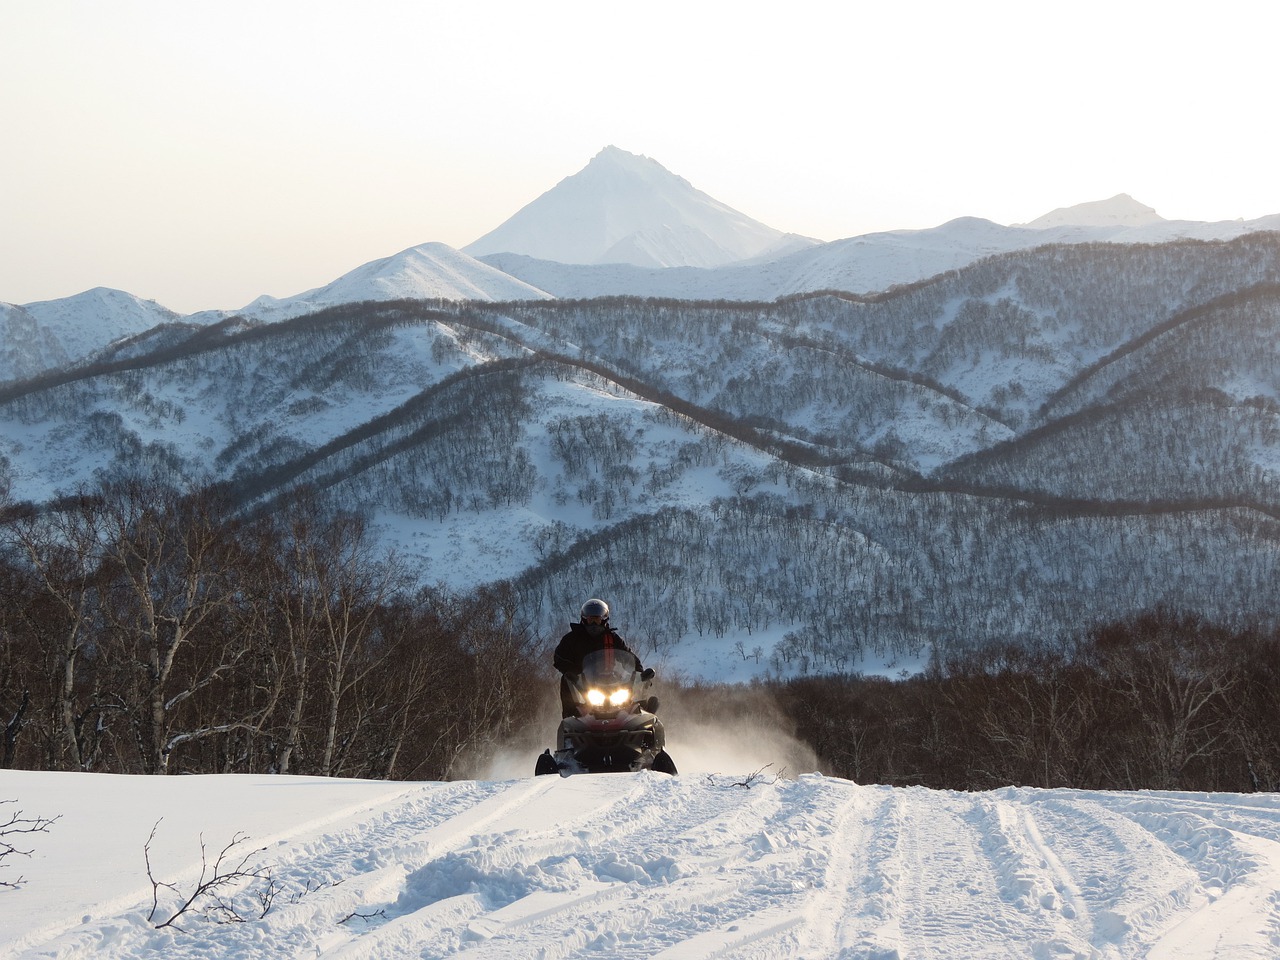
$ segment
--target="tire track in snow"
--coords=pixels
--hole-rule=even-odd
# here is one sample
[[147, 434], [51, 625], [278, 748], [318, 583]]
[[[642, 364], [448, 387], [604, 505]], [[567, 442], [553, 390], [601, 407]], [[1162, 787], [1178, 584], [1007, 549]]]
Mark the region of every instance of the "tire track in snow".
[[1198, 897], [1154, 934], [1150, 958], [1221, 957], [1242, 960], [1280, 956], [1280, 843], [1274, 838], [1276, 823], [1270, 805], [1255, 802], [1249, 811], [1244, 803], [1227, 810], [1215, 810], [1208, 804], [1160, 794], [1106, 794], [1099, 801], [1141, 826], [1183, 860], [1199, 877]]
[[844, 901], [842, 884], [849, 880], [849, 873], [833, 866], [833, 859], [850, 854], [851, 832], [860, 848], [866, 803], [864, 789], [848, 782], [811, 775], [775, 787], [779, 804], [760, 829], [738, 841], [750, 854], [736, 863], [730, 875], [738, 888], [722, 899], [697, 932], [655, 956], [664, 960], [721, 957], [774, 959], [826, 955], [815, 951], [814, 943], [833, 939], [831, 927], [815, 936], [806, 930], [816, 919], [837, 925], [839, 905]]
[[461, 843], [444, 845], [434, 836], [427, 845], [440, 855], [402, 862], [397, 888], [377, 903], [366, 899], [360, 913], [372, 918], [357, 938], [333, 933], [320, 945], [322, 957], [372, 957], [405, 950], [410, 943], [426, 955], [443, 956], [499, 936], [508, 929], [523, 929], [587, 902], [598, 902], [620, 893], [620, 883], [666, 877], [677, 871], [672, 856], [647, 850], [637, 838], [691, 828], [712, 830], [720, 807], [705, 812], [705, 792], [676, 778], [653, 774], [534, 779], [507, 785], [508, 792], [536, 794], [489, 816], [484, 824], [470, 824]]
[[449, 956], [452, 949], [476, 958], [539, 957], [693, 958], [723, 956], [769, 958], [796, 955], [797, 929], [808, 922], [813, 887], [820, 886], [829, 855], [842, 842], [840, 815], [850, 806], [852, 784], [807, 776], [800, 780], [744, 789], [659, 779], [660, 791], [648, 800], [665, 811], [672, 796], [685, 796], [685, 804], [662, 819], [661, 829], [644, 829], [626, 838], [630, 848], [578, 849], [554, 862], [525, 863], [524, 876], [554, 868], [573, 871], [576, 880], [561, 890], [546, 889], [544, 884], [473, 919], [457, 942], [432, 941], [422, 955]]
[[[778, 842], [770, 834], [770, 823], [786, 819], [776, 788], [757, 787], [747, 792], [732, 788], [710, 789], [692, 782], [645, 774], [651, 793], [632, 830], [592, 836], [551, 861], [526, 864], [524, 872], [566, 870], [577, 879], [564, 890], [535, 889], [472, 921], [464, 937], [486, 942], [467, 951], [471, 957], [537, 956], [547, 958], [580, 956], [655, 957], [667, 946], [685, 944], [692, 926], [713, 928], [726, 913], [737, 921], [747, 911], [729, 905], [741, 896], [749, 864], [773, 853]], [[603, 904], [626, 899], [627, 907], [604, 910]]]
[[1210, 892], [1207, 903], [1172, 919], [1157, 936], [1145, 955], [1148, 960], [1271, 960], [1280, 955], [1280, 844], [1265, 838], [1241, 835], [1234, 838], [1238, 848], [1254, 859], [1255, 869], [1223, 889]]
[[[515, 816], [539, 802], [552, 784], [534, 780], [505, 783], [464, 782], [429, 786], [408, 801], [348, 833], [325, 836], [297, 851], [292, 860], [317, 889], [265, 917], [276, 939], [293, 946], [293, 957], [364, 956], [392, 956], [415, 945], [423, 927], [456, 925], [484, 908], [475, 897], [462, 896], [404, 921], [394, 908], [403, 898], [408, 879], [425, 866], [475, 842], [490, 825]], [[448, 801], [441, 805], [439, 793], [447, 793]]]
[[64, 935], [2, 955], [80, 960], [319, 958], [323, 960], [468, 956], [480, 960], [587, 958], [794, 960], [945, 960], [1016, 957], [1034, 960], [1250, 960], [1280, 956], [1280, 798], [1009, 789], [977, 794], [871, 787], [813, 775], [744, 789], [713, 781], [642, 773], [497, 782], [408, 785], [400, 797], [366, 809], [342, 827], [303, 825], [264, 852], [281, 890], [274, 909], [261, 920], [229, 925], [194, 918], [186, 931], [154, 930], [145, 921], [146, 905], [123, 905], [120, 913], [62, 925]]
[[1159, 837], [1140, 824], [1105, 806], [1105, 795], [1064, 792], [1035, 792], [1035, 818], [1041, 833], [1057, 838], [1052, 849], [1067, 878], [1079, 913], [1092, 927], [1086, 938], [1100, 956], [1134, 957], [1171, 918], [1194, 908], [1203, 898], [1198, 874]]
[[903, 814], [901, 839], [896, 854], [900, 884], [895, 907], [899, 937], [896, 953], [883, 954], [888, 957], [937, 958], [1026, 958], [1028, 941], [1041, 944], [1052, 943], [1058, 928], [1041, 914], [1025, 911], [1018, 871], [1010, 871], [1010, 845], [998, 818], [993, 816], [990, 797], [908, 788], [902, 791]]
[[[622, 835], [643, 825], [616, 812], [632, 802], [642, 811], [654, 806], [641, 798], [650, 787], [644, 780], [601, 777], [565, 788], [560, 778], [542, 778], [508, 783], [493, 808], [435, 831], [409, 844], [409, 855], [399, 852], [399, 884], [383, 900], [364, 903], [359, 912], [370, 920], [354, 938], [332, 934], [320, 947], [320, 957], [358, 958], [400, 955], [410, 945], [444, 957], [476, 938], [470, 926], [498, 903], [503, 905], [539, 888], [561, 892], [573, 891], [585, 878], [564, 863], [550, 863], [546, 852], [561, 847], [561, 862], [564, 846], [584, 845], [615, 834]], [[548, 823], [541, 831], [531, 824]], [[412, 855], [416, 846], [422, 849], [422, 855]]]
[[1054, 851], [1057, 842], [1051, 833], [1048, 840], [1035, 816], [1026, 791], [1010, 789], [978, 798], [969, 819], [979, 831], [983, 851], [990, 860], [1000, 887], [1001, 898], [1022, 913], [1021, 937], [1034, 956], [1083, 958], [1095, 955], [1092, 943], [1093, 922], [1087, 904], [1071, 876]]
[[795, 957], [892, 957], [898, 937], [890, 912], [901, 881], [896, 869], [891, 869], [901, 830], [901, 806], [894, 788], [850, 785], [850, 797], [838, 812], [833, 830], [834, 836], [819, 888], [809, 897], [805, 907], [807, 924], [796, 945]]

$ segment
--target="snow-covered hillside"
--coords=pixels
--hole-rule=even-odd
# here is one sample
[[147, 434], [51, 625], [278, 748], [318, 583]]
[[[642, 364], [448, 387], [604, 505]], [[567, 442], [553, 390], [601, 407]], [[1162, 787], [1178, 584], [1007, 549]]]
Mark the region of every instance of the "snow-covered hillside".
[[262, 296], [235, 314], [249, 318], [266, 321], [282, 320], [342, 304], [403, 299], [504, 301], [548, 298], [547, 293], [441, 243], [424, 243], [391, 256], [364, 264], [324, 286], [284, 299]]
[[29, 377], [79, 361], [119, 339], [134, 335], [177, 319], [177, 314], [152, 301], [146, 301], [125, 292], [104, 288], [96, 288], [71, 297], [18, 305], [0, 303], [0, 381]]
[[1033, 228], [1040, 229], [1066, 225], [1077, 226], [1142, 226], [1166, 222], [1154, 209], [1138, 202], [1127, 194], [1122, 193], [1106, 200], [1088, 202], [1054, 210], [1024, 225]]
[[[1088, 203], [1064, 210], [1052, 225], [1005, 226], [976, 217], [960, 218], [930, 229], [887, 231], [818, 244], [785, 243], [745, 263], [726, 258], [718, 266], [674, 256], [603, 256], [595, 260], [569, 260], [570, 253], [534, 244], [507, 244], [525, 249], [485, 252], [489, 244], [472, 243], [462, 253], [442, 244], [426, 244], [362, 266], [326, 286], [283, 300], [263, 297], [234, 314], [258, 319], [278, 320], [345, 303], [406, 298], [495, 301], [542, 299], [550, 296], [572, 299], [625, 295], [700, 300], [770, 301], [782, 297], [826, 289], [867, 295], [960, 269], [986, 257], [1054, 244], [1109, 243], [1137, 244], [1164, 243], [1181, 239], [1227, 240], [1253, 233], [1280, 230], [1280, 214], [1256, 220], [1209, 223], [1120, 217], [1102, 223], [1089, 223]], [[559, 221], [548, 218], [544, 229], [551, 230]]]
[[713, 267], [812, 245], [815, 241], [780, 232], [726, 206], [662, 167], [657, 161], [607, 146], [583, 170], [567, 178], [517, 212], [508, 220], [463, 249], [473, 256], [507, 252], [569, 264], [624, 263], [647, 267]]
[[822, 290], [873, 294], [966, 267], [986, 257], [1054, 244], [1113, 243], [1164, 243], [1181, 239], [1226, 240], [1252, 233], [1280, 230], [1279, 215], [1252, 221], [1211, 222], [1163, 221], [1140, 225], [1089, 226], [1064, 222], [1052, 227], [1005, 226], [977, 218], [961, 218], [931, 229], [894, 231], [858, 236], [815, 246], [761, 262], [728, 265], [714, 269], [641, 267], [629, 264], [582, 265], [558, 263], [515, 254], [499, 253], [482, 256], [483, 262], [563, 299], [624, 295], [683, 299], [761, 301]]
[[[0, 958], [219, 960], [290, 957], [355, 958], [720, 958], [880, 960], [1011, 959], [1270, 960], [1280, 951], [1280, 800], [1276, 796], [1020, 789], [959, 793], [862, 785], [809, 773], [792, 780], [750, 775], [760, 768], [708, 756], [677, 778], [650, 773], [421, 783], [350, 781], [258, 776], [133, 778], [87, 774], [0, 772], [0, 796], [16, 798], [27, 816], [62, 816], [47, 832], [21, 838], [34, 855], [16, 860], [0, 879], [27, 878], [18, 890], [0, 890]], [[205, 881], [238, 867], [255, 874], [199, 900], [162, 930], [200, 880], [203, 844]], [[246, 838], [219, 867], [213, 862], [238, 834]], [[154, 827], [149, 856], [155, 899], [143, 852]]]

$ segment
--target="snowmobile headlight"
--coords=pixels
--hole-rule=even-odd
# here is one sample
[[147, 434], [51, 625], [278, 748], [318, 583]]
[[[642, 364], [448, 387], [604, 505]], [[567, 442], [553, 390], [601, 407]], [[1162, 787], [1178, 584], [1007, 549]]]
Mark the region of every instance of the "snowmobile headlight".
[[630, 691], [624, 688], [620, 688], [612, 692], [609, 696], [609, 701], [612, 706], [621, 706], [625, 704], [630, 697]]
[[589, 703], [593, 706], [602, 706], [606, 701], [606, 696], [604, 692], [598, 689], [591, 689], [586, 692], [586, 697]]

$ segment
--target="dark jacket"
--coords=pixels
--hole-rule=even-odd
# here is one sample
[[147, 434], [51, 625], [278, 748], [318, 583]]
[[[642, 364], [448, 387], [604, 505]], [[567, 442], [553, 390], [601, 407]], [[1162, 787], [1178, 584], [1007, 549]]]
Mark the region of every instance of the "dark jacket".
[[598, 636], [592, 636], [581, 623], [572, 623], [569, 632], [564, 635], [554, 653], [553, 661], [555, 668], [563, 674], [572, 675], [582, 674], [582, 660], [588, 653], [606, 648], [606, 636], [610, 639], [614, 648], [632, 653], [636, 657], [638, 670], [644, 670], [636, 653], [630, 649], [620, 635], [610, 627]]

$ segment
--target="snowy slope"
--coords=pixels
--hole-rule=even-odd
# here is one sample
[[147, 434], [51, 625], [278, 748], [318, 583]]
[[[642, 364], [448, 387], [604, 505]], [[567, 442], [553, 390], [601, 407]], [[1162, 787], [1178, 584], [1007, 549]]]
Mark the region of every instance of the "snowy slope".
[[[628, 243], [638, 249], [650, 243], [653, 233], [614, 242], [614, 255], [593, 258], [575, 246], [576, 240], [519, 243], [482, 239], [464, 249], [480, 265], [518, 285], [513, 290], [491, 285], [492, 274], [476, 293], [442, 284], [416, 292], [412, 284], [399, 284], [400, 296], [454, 299], [521, 300], [550, 296], [573, 299], [623, 295], [685, 299], [768, 301], [795, 294], [829, 289], [868, 295], [965, 267], [986, 257], [1054, 244], [1109, 243], [1163, 243], [1181, 239], [1228, 240], [1251, 233], [1280, 230], [1280, 214], [1251, 221], [1198, 222], [1143, 218], [1103, 202], [1094, 212], [1090, 203], [1058, 211], [1030, 224], [1006, 226], [976, 217], [963, 217], [933, 228], [882, 232], [793, 248], [786, 244], [749, 262], [706, 262], [675, 256], [621, 255]], [[240, 313], [265, 319], [281, 319], [318, 306], [367, 299], [391, 299], [375, 289], [371, 296], [362, 278], [380, 272], [387, 261], [374, 261], [326, 287], [283, 302], [263, 298]], [[540, 217], [527, 226], [532, 237], [553, 233], [554, 219]], [[574, 222], [582, 230], [592, 217], [583, 211]], [[660, 206], [659, 200], [649, 196], [642, 204]], [[1057, 215], [1055, 222], [1036, 225]], [[362, 282], [344, 284], [348, 277]]]
[[[1244, 960], [1275, 957], [1280, 941], [1280, 800], [1273, 795], [1220, 795], [1007, 789], [982, 794], [858, 785], [813, 774], [778, 780], [712, 764], [711, 772], [403, 783], [260, 777], [131, 778], [84, 774], [0, 772], [0, 794], [18, 799], [27, 815], [62, 815], [47, 833], [22, 838], [35, 854], [18, 862], [26, 885], [0, 892], [0, 958], [337, 958], [442, 957], [790, 958], [862, 960], [1017, 958]], [[151, 861], [155, 878], [189, 894], [200, 874], [200, 843], [206, 844], [208, 867], [238, 832], [248, 835], [249, 868], [270, 873], [273, 898], [263, 878], [222, 894], [244, 922], [220, 922], [206, 899], [163, 930], [182, 897], [162, 886], [154, 919], [143, 848], [154, 826]]]
[[482, 300], [512, 300], [545, 299], [548, 294], [441, 243], [426, 243], [362, 265], [324, 286], [284, 299], [263, 296], [236, 313], [247, 318], [268, 321], [284, 319], [347, 303], [409, 299]]
[[1154, 209], [1140, 203], [1126, 193], [1105, 200], [1089, 202], [1054, 210], [1024, 225], [1036, 229], [1067, 225], [1082, 226], [1142, 226], [1165, 221]]
[[965, 217], [925, 230], [891, 231], [836, 241], [808, 251], [803, 251], [782, 259], [773, 265], [778, 274], [776, 296], [827, 289], [863, 293], [883, 291], [895, 285], [911, 283], [952, 270], [960, 269], [984, 257], [1054, 242], [1058, 239], [1040, 232], [1007, 227], [979, 218]]
[[79, 361], [117, 340], [177, 319], [178, 315], [152, 301], [146, 301], [122, 291], [99, 287], [68, 298], [30, 303], [20, 306], [0, 303], [0, 381], [33, 376], [43, 371]]
[[587, 265], [563, 263], [506, 253], [483, 255], [484, 262], [562, 298], [586, 298], [612, 295], [753, 301], [771, 301], [779, 297], [822, 290], [869, 294], [916, 282], [968, 266], [986, 257], [1054, 244], [1109, 243], [1163, 243], [1180, 239], [1227, 240], [1251, 233], [1280, 229], [1280, 215], [1249, 221], [1202, 222], [1158, 220], [1147, 223], [1082, 224], [1063, 221], [1050, 226], [1006, 226], [975, 217], [960, 218], [933, 228], [868, 234], [817, 245], [761, 262], [731, 264], [713, 269], [644, 267], [627, 264]]
[[[929, 230], [884, 232], [821, 244], [764, 262], [726, 265], [715, 269], [646, 267], [629, 264], [582, 265], [561, 263], [508, 253], [485, 254], [483, 261], [561, 298], [572, 299], [619, 295], [711, 300], [768, 301], [793, 294], [823, 290], [872, 293], [965, 267], [983, 257], [1041, 245], [1056, 240], [1045, 232], [1006, 227], [975, 218], [964, 218]], [[1079, 239], [1077, 228], [1071, 239]]]
[[517, 212], [508, 220], [463, 249], [474, 256], [506, 252], [570, 264], [624, 263], [647, 267], [714, 266], [778, 253], [815, 242], [777, 231], [726, 206], [662, 167], [657, 161], [609, 146], [600, 152], [583, 170], [567, 178]]

